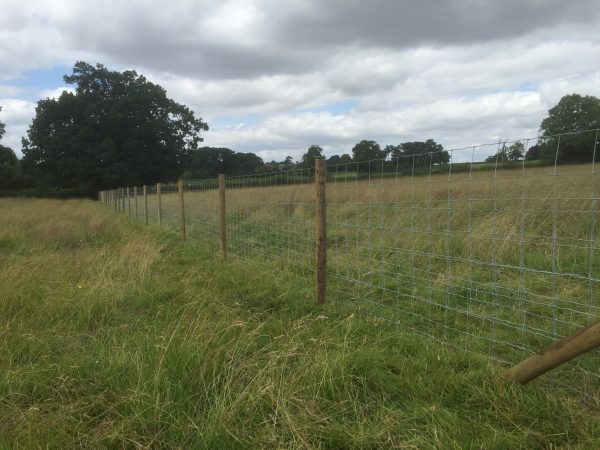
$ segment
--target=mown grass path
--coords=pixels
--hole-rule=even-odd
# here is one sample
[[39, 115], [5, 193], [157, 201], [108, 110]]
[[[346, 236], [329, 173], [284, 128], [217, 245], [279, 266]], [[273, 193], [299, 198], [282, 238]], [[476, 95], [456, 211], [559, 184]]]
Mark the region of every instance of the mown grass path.
[[0, 448], [436, 448], [600, 448], [599, 413], [557, 388], [512, 385], [501, 377], [501, 368], [484, 358], [450, 349], [396, 326], [357, 316], [342, 307], [318, 309], [312, 302], [278, 284], [276, 274], [268, 278], [234, 262], [222, 263], [199, 242], [182, 244], [175, 233], [144, 229], [95, 202], [0, 199]]

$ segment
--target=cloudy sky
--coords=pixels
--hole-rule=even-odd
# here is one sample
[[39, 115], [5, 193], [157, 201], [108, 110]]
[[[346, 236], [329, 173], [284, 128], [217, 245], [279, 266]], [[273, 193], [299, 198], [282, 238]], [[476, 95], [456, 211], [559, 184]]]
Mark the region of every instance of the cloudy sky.
[[299, 157], [313, 143], [324, 147], [327, 155], [349, 152], [357, 141], [370, 138], [383, 145], [432, 138], [448, 148], [535, 136], [541, 120], [563, 95], [575, 92], [600, 97], [600, 0], [244, 0], [171, 0], [167, 2], [128, 0], [94, 2], [58, 0], [2, 0], [0, 25], [0, 118], [8, 127], [2, 143], [20, 153], [20, 141], [33, 117], [36, 102], [70, 88], [61, 80], [77, 60], [102, 63], [115, 70], [134, 69], [166, 88], [170, 97], [190, 107], [211, 126], [205, 137], [205, 144], [255, 152], [267, 160]]

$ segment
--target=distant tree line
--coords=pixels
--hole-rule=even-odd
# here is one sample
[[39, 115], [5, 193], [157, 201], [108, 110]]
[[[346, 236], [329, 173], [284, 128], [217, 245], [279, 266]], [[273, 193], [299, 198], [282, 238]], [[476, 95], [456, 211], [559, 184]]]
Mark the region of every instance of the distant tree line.
[[[264, 162], [257, 154], [237, 152], [231, 149], [200, 146], [203, 140], [201, 133], [208, 130], [208, 125], [187, 107], [168, 98], [165, 90], [134, 71], [114, 72], [99, 64], [93, 66], [84, 62], [74, 64], [72, 74], [64, 77], [65, 82], [75, 86], [74, 92], [65, 91], [57, 98], [39, 100], [35, 116], [22, 143], [23, 157], [19, 160], [12, 149], [0, 144], [0, 193], [31, 192], [36, 194], [93, 196], [100, 190], [118, 186], [153, 184], [160, 181], [174, 181], [181, 176], [188, 179], [210, 178], [220, 173], [231, 175], [278, 172], [294, 169], [309, 169], [314, 166], [315, 159], [324, 157], [323, 147], [312, 144], [297, 162], [290, 155], [281, 161]], [[543, 137], [565, 133], [575, 133], [600, 127], [600, 100], [596, 97], [573, 94], [562, 98], [540, 125], [540, 138], [528, 149], [523, 142], [501, 143], [496, 153], [485, 159], [492, 164], [526, 160], [539, 160], [543, 163], [562, 162], [591, 162], [596, 146], [595, 133], [569, 134], [556, 138]], [[432, 139], [382, 146], [372, 140], [360, 140], [349, 152], [327, 158], [328, 165], [338, 165], [342, 170], [363, 172], [403, 170], [442, 166], [450, 162], [450, 153]], [[5, 125], [0, 122], [0, 140], [5, 132]]]

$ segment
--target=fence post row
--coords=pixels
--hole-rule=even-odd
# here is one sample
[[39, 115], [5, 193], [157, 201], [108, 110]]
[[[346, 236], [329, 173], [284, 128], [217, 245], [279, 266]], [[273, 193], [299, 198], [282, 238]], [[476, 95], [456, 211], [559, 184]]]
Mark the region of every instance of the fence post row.
[[225, 175], [220, 173], [218, 177], [219, 187], [219, 208], [220, 222], [219, 220], [220, 228], [220, 250], [222, 258], [226, 260], [226, 208], [225, 185]]
[[158, 219], [158, 224], [160, 229], [162, 229], [162, 209], [161, 188], [161, 183], [157, 183], [156, 187], [157, 191], [157, 199]]
[[325, 303], [326, 295], [327, 263], [327, 248], [326, 225], [326, 194], [325, 190], [326, 178], [326, 163], [324, 159], [319, 159], [315, 161], [315, 177], [316, 199], [316, 294], [316, 298], [317, 304], [321, 305]]
[[183, 178], [178, 180], [179, 204], [179, 210], [180, 226], [182, 238], [184, 242], [186, 239], [186, 233], [185, 212], [184, 197], [184, 193]]
[[[326, 219], [326, 163], [324, 159], [317, 159], [315, 163], [315, 182], [316, 204], [315, 230], [316, 252], [316, 301], [320, 306], [326, 302], [327, 265], [327, 242]], [[225, 175], [220, 173], [218, 177], [219, 195], [219, 213], [220, 247], [221, 256], [225, 261], [227, 254], [226, 209]], [[127, 195], [128, 203], [128, 213], [131, 217], [130, 190], [128, 186], [126, 190], [122, 188], [100, 192], [102, 200], [107, 203], [112, 203], [117, 211], [125, 212], [125, 195]], [[179, 218], [181, 234], [183, 241], [187, 239], [185, 212], [184, 190], [183, 179], [178, 179], [179, 205]], [[156, 183], [158, 225], [162, 230], [162, 183]], [[145, 225], [148, 226], [148, 191], [147, 186], [143, 184], [144, 218]], [[137, 187], [133, 187], [135, 219], [138, 217], [138, 196]]]

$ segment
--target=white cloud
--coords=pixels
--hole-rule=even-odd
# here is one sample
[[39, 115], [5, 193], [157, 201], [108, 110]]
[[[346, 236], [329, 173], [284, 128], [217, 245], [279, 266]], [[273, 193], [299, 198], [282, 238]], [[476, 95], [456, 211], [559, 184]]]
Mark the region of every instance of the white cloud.
[[[325, 146], [329, 153], [349, 152], [353, 144], [364, 137], [385, 144], [432, 137], [447, 146], [460, 146], [504, 138], [535, 135], [542, 117], [562, 96], [573, 92], [600, 96], [598, 61], [600, 57], [599, 0], [566, 3], [558, 0], [485, 2], [469, 0], [401, 2], [379, 0], [364, 2], [296, 0], [280, 3], [264, 0], [174, 0], [166, 6], [140, 0], [126, 2], [110, 0], [101, 5], [89, 2], [5, 0], [0, 18], [0, 91], [1, 119], [8, 124], [4, 144], [20, 148], [20, 137], [30, 123], [34, 108], [22, 89], [9, 82], [27, 70], [84, 60], [103, 63], [115, 69], [134, 68], [166, 88], [172, 98], [189, 106], [212, 125], [219, 116], [240, 122], [231, 127], [213, 126], [205, 136], [207, 145], [225, 145], [239, 151], [256, 151], [269, 159], [280, 159], [289, 154], [297, 158], [313, 142]], [[308, 110], [351, 99], [353, 109], [336, 115]], [[63, 86], [38, 86], [39, 98], [59, 96]], [[263, 119], [256, 123], [242, 124], [248, 115]]]
[[26, 131], [34, 114], [36, 104], [19, 99], [9, 98], [1, 98], [0, 103], [2, 109], [0, 112], [0, 121], [6, 124], [6, 133], [2, 139], [1, 144], [13, 149], [19, 156], [21, 153], [21, 137], [26, 135]]

